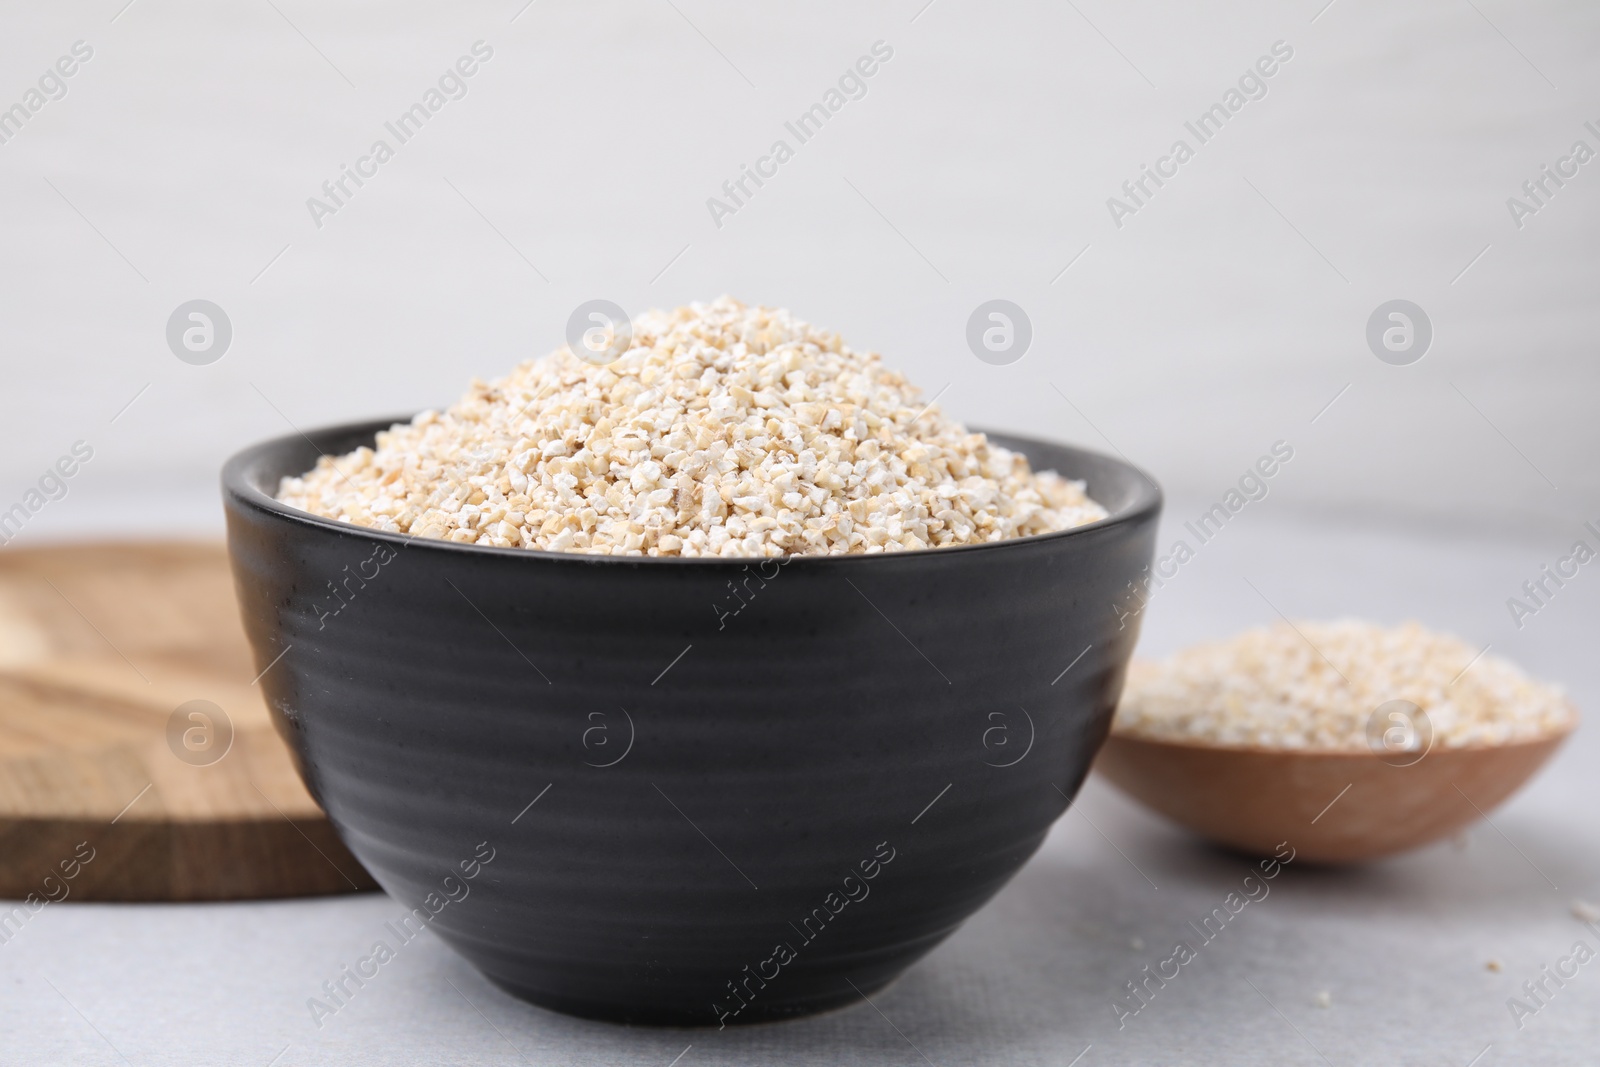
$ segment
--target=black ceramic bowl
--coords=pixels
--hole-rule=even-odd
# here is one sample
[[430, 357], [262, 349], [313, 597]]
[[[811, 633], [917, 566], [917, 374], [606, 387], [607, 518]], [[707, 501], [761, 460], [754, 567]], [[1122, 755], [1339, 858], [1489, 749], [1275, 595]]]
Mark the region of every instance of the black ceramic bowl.
[[1082, 479], [1112, 517], [1074, 530], [993, 544], [887, 555], [738, 561], [601, 557], [473, 546], [389, 534], [310, 516], [272, 499], [280, 478], [372, 440], [392, 419], [271, 440], [232, 457], [223, 472], [229, 543], [245, 623], [277, 725], [342, 839], [390, 894], [496, 983], [524, 999], [566, 1012], [632, 1022], [714, 1026], [798, 1015], [853, 1001], [888, 983], [993, 896], [1033, 853], [1079, 787], [1106, 733], [1139, 625], [1129, 587], [1151, 560], [1161, 496], [1152, 479], [1121, 461], [1074, 448], [994, 435], [1041, 467]]

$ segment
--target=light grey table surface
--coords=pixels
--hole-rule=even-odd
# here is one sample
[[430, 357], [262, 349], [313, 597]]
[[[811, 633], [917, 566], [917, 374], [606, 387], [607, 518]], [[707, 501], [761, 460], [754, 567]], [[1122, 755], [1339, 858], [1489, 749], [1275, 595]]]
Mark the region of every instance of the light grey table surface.
[[[1600, 900], [1600, 791], [1594, 771], [1597, 734], [1584, 729], [1525, 792], [1460, 839], [1360, 870], [1318, 870], [1294, 864], [1120, 1031], [1111, 1003], [1119, 986], [1161, 958], [1242, 879], [1242, 860], [1208, 849], [1093, 778], [1039, 853], [1008, 888], [942, 946], [869, 1004], [798, 1022], [714, 1031], [632, 1029], [565, 1017], [523, 1005], [492, 987], [429, 933], [420, 937], [334, 1017], [316, 1027], [306, 1002], [403, 909], [383, 894], [286, 902], [167, 906], [52, 905], [0, 950], [0, 1064], [626, 1064], [690, 1067], [706, 1064], [1277, 1064], [1591, 1064], [1600, 1045], [1600, 961], [1588, 964], [1519, 1030], [1505, 1002], [1583, 939], [1600, 946], [1573, 915], [1573, 900]], [[1337, 524], [1275, 511], [1271, 503], [1231, 525], [1153, 602], [1142, 648], [1149, 655], [1269, 619], [1273, 612], [1243, 579], [1294, 617], [1358, 614], [1390, 622], [1411, 616], [1511, 655], [1537, 675], [1564, 682], [1580, 707], [1597, 707], [1600, 579], [1585, 573], [1517, 632], [1503, 601], [1564, 546]], [[1199, 506], [1171, 504], [1168, 528]]]

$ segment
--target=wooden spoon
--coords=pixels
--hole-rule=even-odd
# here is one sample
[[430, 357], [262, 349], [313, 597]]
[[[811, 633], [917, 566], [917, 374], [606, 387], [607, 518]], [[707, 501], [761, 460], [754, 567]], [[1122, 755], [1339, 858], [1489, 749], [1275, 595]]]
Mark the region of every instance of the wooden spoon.
[[1113, 734], [1099, 754], [1096, 768], [1122, 791], [1214, 843], [1265, 856], [1286, 840], [1300, 859], [1332, 864], [1367, 861], [1437, 841], [1483, 817], [1525, 783], [1570, 735], [1569, 729], [1522, 743], [1455, 748], [1435, 747], [1414, 763], [1396, 767], [1373, 751], [1325, 752], [1211, 745]]

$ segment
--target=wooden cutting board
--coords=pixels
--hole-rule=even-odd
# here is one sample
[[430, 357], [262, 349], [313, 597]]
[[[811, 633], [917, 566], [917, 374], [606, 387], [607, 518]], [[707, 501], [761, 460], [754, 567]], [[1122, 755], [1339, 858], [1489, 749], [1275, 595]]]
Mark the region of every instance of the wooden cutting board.
[[225, 551], [221, 545], [157, 542], [72, 545], [0, 551], [0, 898], [143, 901], [214, 900], [338, 893], [376, 888], [371, 878], [343, 846], [293, 770], [289, 752], [272, 727], [239, 618]]

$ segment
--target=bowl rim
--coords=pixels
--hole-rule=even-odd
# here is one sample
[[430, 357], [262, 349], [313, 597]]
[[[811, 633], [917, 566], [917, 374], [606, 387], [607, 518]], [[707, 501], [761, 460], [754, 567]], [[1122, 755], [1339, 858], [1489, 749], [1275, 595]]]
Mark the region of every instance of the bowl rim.
[[[1279, 748], [1256, 744], [1236, 744], [1211, 742], [1200, 739], [1179, 739], [1147, 736], [1118, 730], [1114, 725], [1107, 735], [1107, 743], [1116, 740], [1177, 749], [1194, 750], [1213, 753], [1252, 754], [1265, 756], [1335, 759], [1381, 760], [1381, 755], [1369, 749]], [[1500, 750], [1565, 740], [1575, 733], [1581, 722], [1581, 716], [1577, 708], [1568, 701], [1572, 716], [1563, 727], [1533, 736], [1499, 743], [1478, 743], [1454, 746], [1431, 745], [1419, 760], [1432, 755]]]
[[1139, 522], [1159, 513], [1165, 498], [1159, 484], [1150, 474], [1124, 458], [1085, 448], [1035, 437], [971, 427], [970, 432], [983, 433], [988, 437], [1065, 449], [1097, 458], [1131, 476], [1135, 489], [1133, 499], [1107, 517], [1067, 529], [991, 542], [901, 552], [712, 557], [604, 555], [457, 542], [388, 531], [315, 515], [282, 502], [256, 486], [246, 474], [260, 462], [283, 450], [308, 444], [321, 455], [327, 455], [317, 441], [327, 438], [372, 435], [413, 419], [416, 414], [346, 422], [275, 436], [240, 449], [226, 460], [220, 473], [225, 507], [230, 502], [304, 527], [337, 534], [364, 536], [404, 547], [482, 556], [602, 565], [690, 566], [741, 569], [771, 561], [787, 566], [855, 565], [864, 560], [913, 560], [1021, 550]]

